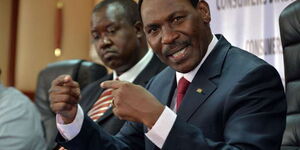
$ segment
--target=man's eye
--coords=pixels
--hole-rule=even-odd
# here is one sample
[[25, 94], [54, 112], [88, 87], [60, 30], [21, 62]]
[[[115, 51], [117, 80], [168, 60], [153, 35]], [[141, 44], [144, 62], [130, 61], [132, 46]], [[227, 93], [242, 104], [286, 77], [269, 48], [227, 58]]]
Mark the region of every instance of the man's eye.
[[148, 34], [152, 34], [158, 31], [158, 27], [152, 27], [148, 30]]
[[172, 22], [175, 23], [181, 23], [183, 21], [184, 17], [185, 16], [178, 16], [174, 18], [173, 18]]
[[93, 40], [98, 40], [100, 38], [99, 34], [93, 33], [92, 36], [93, 36]]
[[111, 34], [116, 32], [116, 28], [114, 27], [109, 27], [108, 29], [107, 27], [107, 32]]
[[110, 29], [109, 28], [108, 33], [114, 33], [116, 31], [114, 29]]

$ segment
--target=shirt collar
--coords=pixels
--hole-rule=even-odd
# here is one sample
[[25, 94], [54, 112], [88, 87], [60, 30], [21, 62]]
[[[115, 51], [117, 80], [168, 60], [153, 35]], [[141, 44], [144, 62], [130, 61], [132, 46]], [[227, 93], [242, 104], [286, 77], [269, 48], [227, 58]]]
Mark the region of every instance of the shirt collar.
[[115, 80], [117, 78], [122, 81], [124, 81], [133, 82], [137, 76], [138, 76], [151, 60], [153, 56], [153, 53], [151, 49], [149, 49], [147, 53], [145, 55], [140, 61], [127, 71], [122, 74], [118, 77], [116, 72], [114, 70], [113, 73], [113, 79]]
[[201, 66], [211, 52], [215, 46], [217, 44], [218, 40], [214, 34], [213, 37], [213, 38], [208, 47], [207, 51], [205, 55], [201, 61], [196, 68], [195, 68], [191, 71], [187, 73], [184, 73], [176, 72], [176, 76], [177, 84], [182, 76], [183, 77], [189, 81], [190, 82], [192, 82], [193, 79]]

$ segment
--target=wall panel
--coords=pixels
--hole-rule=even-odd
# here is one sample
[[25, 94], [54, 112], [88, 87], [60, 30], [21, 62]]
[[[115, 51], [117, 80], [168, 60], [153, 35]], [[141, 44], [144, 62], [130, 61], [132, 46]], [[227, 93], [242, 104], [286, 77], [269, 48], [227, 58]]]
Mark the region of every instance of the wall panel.
[[89, 53], [89, 36], [90, 14], [95, 0], [71, 0], [73, 1], [64, 0], [63, 17], [63, 29], [62, 48], [63, 52], [60, 57], [54, 57], [55, 42], [54, 44], [56, 13], [56, 0], [21, 0], [20, 3], [19, 25], [18, 32], [17, 54], [16, 77], [16, 87], [24, 91], [35, 91], [37, 78], [39, 71], [49, 63], [62, 60], [78, 58], [83, 59], [89, 59], [88, 55]]
[[8, 68], [9, 45], [10, 35], [10, 22], [11, 14], [12, 0], [0, 0], [0, 67], [2, 71], [1, 78], [0, 76], [0, 80], [4, 85], [8, 85], [7, 84], [8, 76], [7, 78]]

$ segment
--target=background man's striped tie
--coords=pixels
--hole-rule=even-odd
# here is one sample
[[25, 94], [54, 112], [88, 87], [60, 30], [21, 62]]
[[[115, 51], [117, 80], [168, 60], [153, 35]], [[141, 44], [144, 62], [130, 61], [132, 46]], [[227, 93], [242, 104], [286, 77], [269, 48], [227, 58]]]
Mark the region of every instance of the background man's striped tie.
[[99, 98], [96, 102], [92, 107], [92, 109], [88, 112], [88, 116], [94, 121], [96, 121], [109, 109], [112, 105], [112, 100], [113, 98], [112, 93], [112, 89], [108, 89], [106, 90], [101, 94]]

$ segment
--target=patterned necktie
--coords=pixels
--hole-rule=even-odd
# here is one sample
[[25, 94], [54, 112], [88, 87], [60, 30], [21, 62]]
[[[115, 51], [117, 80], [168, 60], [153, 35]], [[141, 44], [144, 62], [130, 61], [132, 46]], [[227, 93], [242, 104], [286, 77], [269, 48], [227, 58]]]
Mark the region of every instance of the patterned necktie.
[[190, 82], [183, 77], [179, 80], [177, 87], [177, 97], [176, 106], [176, 110], [178, 110], [182, 102], [183, 98], [190, 83]]
[[112, 91], [114, 90], [110, 89], [106, 89], [100, 96], [98, 100], [96, 102], [92, 107], [92, 109], [88, 112], [88, 116], [94, 121], [97, 121], [112, 105], [112, 98], [113, 100]]

